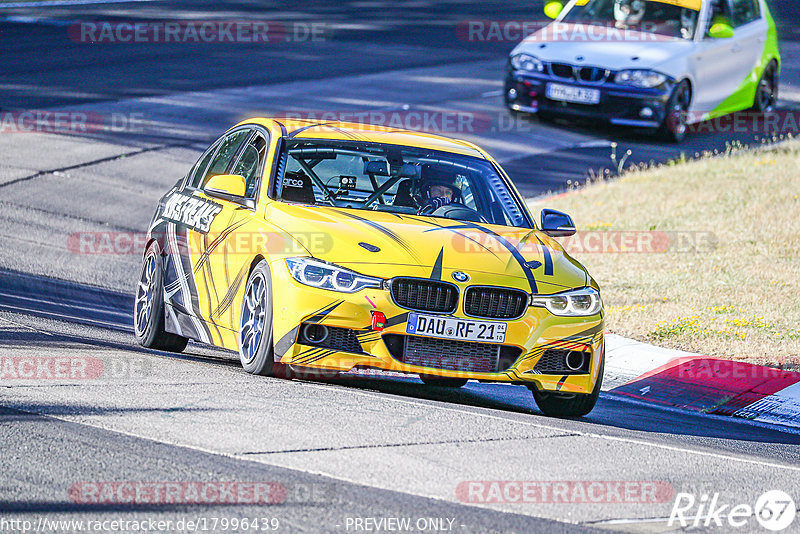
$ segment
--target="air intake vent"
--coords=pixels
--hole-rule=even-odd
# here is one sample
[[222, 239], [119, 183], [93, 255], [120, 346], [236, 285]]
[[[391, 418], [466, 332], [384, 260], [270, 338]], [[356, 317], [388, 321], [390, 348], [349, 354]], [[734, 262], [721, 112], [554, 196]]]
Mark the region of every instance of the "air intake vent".
[[357, 336], [357, 332], [351, 329], [332, 327], [311, 323], [304, 323], [301, 328], [298, 340], [302, 344], [344, 352], [357, 353], [364, 353]]
[[521, 355], [522, 351], [519, 347], [504, 345], [500, 345], [394, 334], [384, 334], [382, 338], [394, 359], [407, 364], [435, 369], [469, 372], [490, 373], [503, 372], [509, 369]]
[[588, 374], [590, 371], [590, 366], [591, 360], [590, 353], [578, 351], [558, 350], [546, 350], [539, 360], [533, 370], [539, 374], [559, 374], [563, 375], [576, 374]]
[[488, 373], [496, 372], [498, 364], [500, 346], [489, 344], [408, 336], [406, 341], [403, 360], [406, 364], [446, 370]]

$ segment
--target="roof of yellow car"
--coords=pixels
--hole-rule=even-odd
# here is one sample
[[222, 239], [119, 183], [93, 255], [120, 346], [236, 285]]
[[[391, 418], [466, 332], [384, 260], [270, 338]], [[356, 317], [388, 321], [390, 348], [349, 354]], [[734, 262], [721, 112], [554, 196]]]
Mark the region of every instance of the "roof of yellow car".
[[297, 139], [322, 139], [373, 142], [438, 150], [477, 157], [484, 159], [485, 155], [472, 143], [427, 133], [367, 124], [336, 121], [329, 121], [275, 118], [253, 118], [242, 122], [237, 126], [247, 124], [258, 124], [268, 128], [273, 124], [278, 124], [286, 130], [286, 137]]

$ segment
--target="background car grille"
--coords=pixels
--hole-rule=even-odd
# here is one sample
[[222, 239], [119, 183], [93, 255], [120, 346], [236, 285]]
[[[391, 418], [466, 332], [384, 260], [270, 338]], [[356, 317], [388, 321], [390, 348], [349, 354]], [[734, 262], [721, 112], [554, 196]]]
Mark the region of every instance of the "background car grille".
[[464, 312], [468, 315], [474, 317], [496, 319], [515, 319], [521, 317], [527, 308], [529, 296], [525, 291], [511, 289], [486, 287], [471, 287], [466, 290], [464, 301]]
[[578, 70], [578, 76], [581, 81], [593, 83], [599, 83], [605, 81], [609, 74], [609, 70], [595, 67], [583, 67]]
[[568, 79], [574, 79], [574, 73], [573, 66], [568, 64], [558, 63], [550, 63], [550, 70], [553, 75], [557, 77]]
[[407, 364], [447, 370], [490, 373], [496, 371], [499, 357], [499, 346], [490, 344], [407, 336], [403, 356], [403, 362]]
[[456, 286], [449, 284], [430, 280], [403, 278], [391, 280], [391, 291], [393, 299], [397, 305], [408, 309], [427, 312], [446, 313], [452, 313], [456, 310], [458, 303], [458, 290]]
[[581, 81], [589, 83], [601, 83], [607, 80], [611, 73], [608, 69], [587, 66], [583, 67], [577, 67], [570, 64], [560, 63], [551, 63], [549, 66], [550, 72], [553, 76], [567, 80], [577, 81]]

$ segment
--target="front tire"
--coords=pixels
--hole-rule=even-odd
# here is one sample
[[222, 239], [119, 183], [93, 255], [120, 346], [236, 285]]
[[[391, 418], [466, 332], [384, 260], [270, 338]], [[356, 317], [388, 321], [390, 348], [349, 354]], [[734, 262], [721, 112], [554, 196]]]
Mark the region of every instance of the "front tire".
[[777, 65], [773, 60], [766, 68], [762, 75], [757, 88], [752, 110], [758, 113], [764, 114], [774, 111], [778, 97], [779, 77]]
[[134, 331], [137, 342], [144, 347], [153, 349], [179, 353], [186, 348], [189, 339], [165, 331], [165, 307], [163, 295], [163, 273], [160, 250], [158, 243], [153, 243], [148, 249], [144, 258], [140, 277], [136, 292], [136, 299], [134, 305]]
[[267, 262], [262, 260], [252, 271], [248, 280], [242, 305], [238, 338], [240, 361], [245, 371], [251, 374], [269, 376], [273, 375], [274, 365], [273, 328], [271, 273]]
[[686, 137], [688, 129], [688, 113], [691, 103], [692, 96], [691, 91], [691, 87], [688, 82], [684, 80], [677, 85], [673, 90], [667, 105], [666, 112], [664, 120], [658, 130], [658, 136], [668, 142], [679, 143], [683, 141]]
[[546, 416], [553, 417], [581, 417], [590, 413], [594, 408], [599, 397], [602, 385], [604, 369], [604, 360], [600, 368], [597, 382], [591, 394], [562, 394], [539, 391], [535, 386], [529, 386], [538, 407]]

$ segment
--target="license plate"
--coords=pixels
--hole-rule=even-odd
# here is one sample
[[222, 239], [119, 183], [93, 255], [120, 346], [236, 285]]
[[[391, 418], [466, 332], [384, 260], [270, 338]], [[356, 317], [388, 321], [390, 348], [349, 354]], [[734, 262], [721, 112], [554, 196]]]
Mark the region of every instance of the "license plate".
[[422, 315], [410, 312], [408, 320], [406, 333], [429, 337], [467, 341], [476, 341], [496, 343], [501, 343], [505, 342], [507, 324], [499, 322], [488, 322], [446, 317]]
[[553, 100], [584, 104], [598, 104], [600, 101], [600, 91], [596, 89], [592, 89], [551, 83], [547, 85], [546, 93], [548, 98]]

